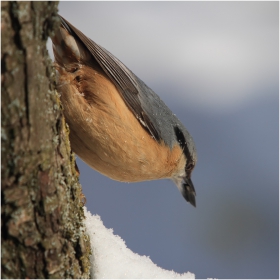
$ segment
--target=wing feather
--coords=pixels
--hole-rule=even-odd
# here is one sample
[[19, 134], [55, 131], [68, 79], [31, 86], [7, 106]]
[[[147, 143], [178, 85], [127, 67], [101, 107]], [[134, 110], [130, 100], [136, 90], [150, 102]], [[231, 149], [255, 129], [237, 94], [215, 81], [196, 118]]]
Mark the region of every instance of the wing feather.
[[149, 132], [152, 137], [158, 141], [162, 140], [161, 139], [157, 130], [150, 119], [147, 114], [142, 107], [141, 102], [139, 98], [139, 89], [138, 82], [135, 75], [121, 62], [114, 56], [109, 52], [86, 36], [60, 15], [62, 25], [70, 34], [76, 38], [79, 38], [80, 40], [86, 47], [98, 63], [109, 78], [118, 89], [127, 105], [139, 121], [142, 126]]

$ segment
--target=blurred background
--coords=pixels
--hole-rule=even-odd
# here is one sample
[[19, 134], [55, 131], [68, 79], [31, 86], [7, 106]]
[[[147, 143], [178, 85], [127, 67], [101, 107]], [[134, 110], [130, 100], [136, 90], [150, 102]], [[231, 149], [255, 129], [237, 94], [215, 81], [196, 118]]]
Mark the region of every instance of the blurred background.
[[87, 202], [86, 206], [91, 213], [100, 215], [107, 228], [113, 228], [115, 234], [120, 235], [130, 249], [139, 254], [150, 256], [153, 262], [163, 268], [181, 273], [188, 271], [195, 273], [196, 278], [279, 278], [279, 272], [279, 123], [279, 11], [278, 2], [59, 2], [59, 13], [89, 37], [112, 53], [158, 94], [185, 125], [194, 138], [198, 154], [198, 162], [192, 178], [197, 194], [197, 208], [193, 207], [185, 201], [174, 184], [167, 180], [128, 184], [113, 181], [94, 171], [77, 158], [80, 174], [80, 179]]

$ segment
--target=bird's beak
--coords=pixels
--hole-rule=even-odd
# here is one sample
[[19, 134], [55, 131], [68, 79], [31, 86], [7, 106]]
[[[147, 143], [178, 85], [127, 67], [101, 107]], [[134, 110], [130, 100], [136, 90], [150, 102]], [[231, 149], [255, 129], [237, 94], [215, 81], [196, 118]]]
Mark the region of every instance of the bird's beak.
[[195, 207], [196, 207], [196, 202], [195, 198], [196, 194], [195, 189], [191, 180], [191, 178], [184, 177], [182, 183], [181, 187], [180, 189], [181, 193], [186, 200], [187, 201], [192, 205]]

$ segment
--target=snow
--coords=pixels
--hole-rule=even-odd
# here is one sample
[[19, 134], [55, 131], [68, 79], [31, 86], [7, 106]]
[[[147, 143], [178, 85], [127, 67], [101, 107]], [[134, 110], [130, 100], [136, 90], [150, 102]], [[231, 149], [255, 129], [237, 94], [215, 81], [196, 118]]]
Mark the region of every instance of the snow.
[[127, 248], [124, 240], [122, 240], [120, 236], [114, 235], [112, 229], [107, 229], [104, 225], [99, 215], [93, 215], [85, 209], [85, 224], [87, 232], [90, 236], [92, 253], [91, 258], [91, 277], [104, 279], [105, 278], [161, 278], [169, 279], [168, 278], [194, 279], [195, 277], [194, 273], [187, 272], [183, 274], [179, 274], [173, 271], [169, 271], [161, 268], [154, 264], [148, 256], [141, 256]]

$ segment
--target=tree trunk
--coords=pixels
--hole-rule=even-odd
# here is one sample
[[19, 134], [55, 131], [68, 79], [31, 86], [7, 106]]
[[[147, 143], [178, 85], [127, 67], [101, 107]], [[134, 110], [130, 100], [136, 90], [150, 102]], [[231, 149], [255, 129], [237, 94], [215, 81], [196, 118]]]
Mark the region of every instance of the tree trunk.
[[77, 172], [75, 168], [75, 157], [71, 151], [68, 136], [69, 131], [63, 117], [59, 97], [55, 89], [55, 72], [53, 68], [46, 49], [46, 42], [53, 29], [58, 26], [57, 9], [57, 2], [1, 2], [1, 10], [2, 32], [1, 41], [2, 49], [1, 64], [2, 68], [1, 81], [2, 92], [1, 97], [1, 161], [2, 188], [1, 193], [2, 201], [1, 205], [2, 223], [1, 227], [2, 261], [1, 278], [85, 278], [89, 276], [89, 256], [90, 252], [89, 239], [85, 232], [83, 224], [84, 214], [81, 199], [82, 195]]

